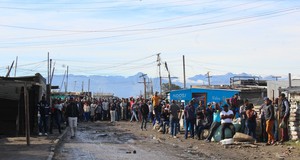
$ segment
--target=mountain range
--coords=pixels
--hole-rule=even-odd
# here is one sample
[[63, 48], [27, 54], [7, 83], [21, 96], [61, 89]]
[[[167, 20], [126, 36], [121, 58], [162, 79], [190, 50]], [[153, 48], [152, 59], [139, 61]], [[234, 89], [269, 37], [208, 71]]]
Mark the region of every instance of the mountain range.
[[[77, 75], [68, 75], [68, 84], [67, 91], [74, 91], [78, 92], [82, 91], [89, 91], [93, 93], [111, 93], [119, 97], [124, 97], [137, 96], [143, 94], [144, 88], [143, 82], [143, 78], [141, 78], [142, 73], [138, 73], [129, 77], [121, 76], [101, 76], [95, 75], [91, 76]], [[246, 73], [236, 74], [232, 73], [228, 73], [223, 75], [213, 75], [211, 78], [211, 85], [230, 85], [230, 78], [236, 76], [254, 76]], [[208, 84], [207, 79], [207, 75], [198, 74], [192, 77], [187, 78], [187, 87], [191, 85], [199, 85]], [[64, 77], [64, 75], [54, 75], [52, 85], [56, 85], [60, 87], [62, 92], [65, 91], [65, 86], [63, 82], [67, 80]], [[155, 91], [159, 91], [159, 78], [152, 78], [153, 90]], [[176, 79], [171, 82], [183, 88], [183, 82]], [[266, 77], [259, 77], [259, 79], [268, 80], [274, 80], [271, 75]], [[162, 83], [168, 83], [167, 79], [162, 79]], [[149, 77], [146, 76], [146, 79], [149, 83], [150, 81]], [[90, 80], [90, 86], [88, 90], [88, 83]], [[150, 88], [150, 84], [149, 86], [148, 91]]]

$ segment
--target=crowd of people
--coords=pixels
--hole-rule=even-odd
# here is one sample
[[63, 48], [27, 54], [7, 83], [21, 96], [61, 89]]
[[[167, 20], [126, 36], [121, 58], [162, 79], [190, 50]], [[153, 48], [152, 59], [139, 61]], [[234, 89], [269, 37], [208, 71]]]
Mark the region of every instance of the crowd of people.
[[[48, 135], [48, 121], [50, 120], [49, 132], [51, 134], [55, 124], [61, 134], [61, 125], [64, 121], [71, 129], [71, 139], [76, 136], [77, 121], [81, 122], [108, 121], [114, 123], [121, 120], [133, 122], [141, 122], [140, 125], [141, 130], [147, 130], [147, 124], [152, 128], [156, 126], [159, 132], [163, 134], [169, 134], [176, 139], [181, 127], [185, 128], [184, 138], [195, 138], [199, 140], [211, 141], [217, 129], [221, 126], [221, 139], [230, 138], [237, 132], [245, 133], [251, 136], [256, 140], [265, 142], [269, 145], [273, 144], [277, 141], [283, 142], [288, 140], [288, 133], [287, 128], [290, 105], [284, 93], [272, 102], [268, 97], [264, 98], [264, 104], [256, 111], [254, 105], [247, 100], [241, 103], [237, 94], [230, 98], [224, 104], [212, 102], [205, 104], [200, 100], [195, 99], [191, 99], [186, 106], [184, 102], [179, 101], [162, 99], [157, 91], [154, 96], [149, 99], [145, 99], [141, 97], [135, 98], [101, 98], [97, 99], [93, 98], [78, 98], [71, 97], [66, 101], [59, 99], [53, 99], [51, 107], [43, 95], [41, 102], [37, 105], [39, 113], [39, 135]], [[233, 119], [239, 119], [241, 127], [238, 131], [233, 124]], [[261, 134], [260, 139], [257, 138], [257, 123], [260, 122]], [[225, 132], [226, 128], [230, 129], [231, 133], [231, 137], [226, 137]], [[204, 137], [203, 130], [209, 130], [208, 135]], [[183, 121], [182, 125], [179, 120]]]

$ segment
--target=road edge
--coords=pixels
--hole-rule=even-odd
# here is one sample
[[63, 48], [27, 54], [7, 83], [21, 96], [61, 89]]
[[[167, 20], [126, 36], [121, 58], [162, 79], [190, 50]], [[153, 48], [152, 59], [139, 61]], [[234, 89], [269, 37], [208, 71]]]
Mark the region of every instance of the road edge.
[[57, 148], [62, 139], [66, 137], [64, 136], [68, 135], [66, 134], [68, 131], [69, 127], [66, 127], [66, 128], [61, 135], [58, 136], [54, 141], [50, 148], [50, 152], [48, 157], [47, 160], [52, 160], [55, 154], [55, 151]]

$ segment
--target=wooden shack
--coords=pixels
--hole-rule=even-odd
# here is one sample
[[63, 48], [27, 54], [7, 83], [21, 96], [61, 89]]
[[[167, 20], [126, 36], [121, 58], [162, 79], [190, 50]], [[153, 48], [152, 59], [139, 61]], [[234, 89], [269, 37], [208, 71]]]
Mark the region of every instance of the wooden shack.
[[33, 76], [17, 77], [0, 77], [0, 135], [17, 136], [24, 135], [25, 131], [25, 116], [24, 93], [24, 88], [26, 92], [27, 91], [29, 99], [29, 113], [30, 129], [31, 133], [36, 133], [37, 127], [37, 110], [36, 105], [39, 101], [42, 95], [42, 94], [46, 93], [46, 80], [38, 73]]

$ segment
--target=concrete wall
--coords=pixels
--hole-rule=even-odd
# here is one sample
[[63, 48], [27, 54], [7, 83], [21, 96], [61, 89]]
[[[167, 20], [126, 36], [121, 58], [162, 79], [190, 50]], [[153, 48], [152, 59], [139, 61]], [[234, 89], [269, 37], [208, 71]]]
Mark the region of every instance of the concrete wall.
[[[279, 92], [279, 88], [287, 88], [289, 84], [289, 82], [287, 81], [267, 81], [267, 96], [271, 99], [273, 99], [278, 98], [280, 93]], [[296, 79], [298, 80], [292, 80], [292, 86], [300, 86], [300, 80]]]

